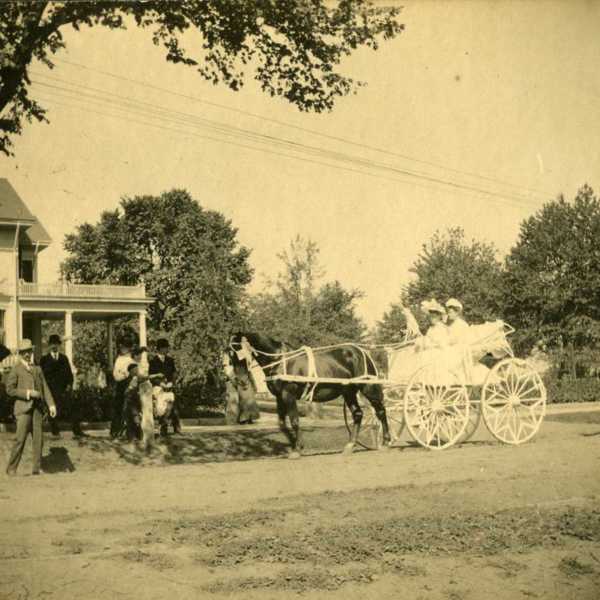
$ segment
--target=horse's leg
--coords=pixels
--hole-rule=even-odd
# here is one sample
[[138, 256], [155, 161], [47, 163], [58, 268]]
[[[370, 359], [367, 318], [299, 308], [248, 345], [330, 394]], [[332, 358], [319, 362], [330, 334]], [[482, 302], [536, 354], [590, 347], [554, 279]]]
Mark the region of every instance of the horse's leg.
[[283, 400], [286, 405], [287, 413], [289, 417], [292, 430], [291, 440], [292, 446], [289, 458], [295, 459], [300, 458], [300, 451], [302, 447], [300, 428], [300, 421], [297, 403], [297, 398], [292, 388], [286, 388], [284, 391]]
[[290, 444], [291, 450], [290, 452], [293, 452], [295, 448], [296, 442], [292, 432], [288, 427], [286, 422], [286, 418], [288, 415], [288, 410], [289, 406], [285, 387], [276, 397], [276, 401], [279, 427], [281, 432], [285, 434]]
[[381, 422], [383, 430], [383, 441], [384, 443], [383, 448], [388, 448], [391, 444], [391, 437], [384, 402], [383, 392], [381, 386], [373, 385], [369, 385], [363, 388], [362, 394], [370, 403], [375, 411], [377, 418]]
[[353, 386], [349, 386], [343, 393], [345, 403], [352, 414], [353, 424], [350, 441], [345, 446], [343, 452], [344, 455], [351, 455], [357, 442], [358, 437], [363, 416], [363, 412], [357, 400], [357, 391]]

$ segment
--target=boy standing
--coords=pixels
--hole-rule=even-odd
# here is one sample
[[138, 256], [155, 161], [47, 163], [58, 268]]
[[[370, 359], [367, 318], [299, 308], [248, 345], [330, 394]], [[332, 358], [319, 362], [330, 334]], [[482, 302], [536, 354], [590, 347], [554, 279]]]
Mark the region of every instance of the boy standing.
[[130, 443], [141, 438], [141, 421], [140, 417], [141, 409], [139, 394], [139, 366], [137, 362], [131, 362], [128, 366], [128, 370], [127, 387], [124, 396], [124, 409], [127, 432], [127, 438]]

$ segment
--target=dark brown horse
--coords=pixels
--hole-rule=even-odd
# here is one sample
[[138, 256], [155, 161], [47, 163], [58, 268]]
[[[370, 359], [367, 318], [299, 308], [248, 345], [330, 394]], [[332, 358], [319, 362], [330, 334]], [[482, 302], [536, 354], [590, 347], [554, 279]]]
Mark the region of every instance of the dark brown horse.
[[[266, 376], [268, 389], [276, 397], [279, 426], [290, 442], [291, 447], [290, 458], [299, 458], [302, 447], [297, 401], [310, 393], [314, 402], [327, 402], [342, 396], [353, 417], [353, 425], [350, 442], [344, 448], [344, 454], [351, 454], [357, 441], [363, 414], [356, 395], [361, 394], [371, 403], [383, 428], [384, 447], [388, 447], [391, 442], [381, 385], [361, 382], [346, 384], [333, 382], [319, 383], [315, 385], [302, 381], [287, 381], [276, 378], [280, 375], [312, 378], [317, 374], [319, 379], [352, 379], [360, 377], [377, 375], [377, 369], [369, 354], [355, 344], [346, 344], [305, 352], [286, 353], [284, 344], [266, 336], [254, 333], [238, 333], [231, 338], [229, 353], [235, 371], [249, 370], [248, 360], [244, 353], [250, 351]], [[286, 422], [286, 416], [289, 420], [290, 428]]]

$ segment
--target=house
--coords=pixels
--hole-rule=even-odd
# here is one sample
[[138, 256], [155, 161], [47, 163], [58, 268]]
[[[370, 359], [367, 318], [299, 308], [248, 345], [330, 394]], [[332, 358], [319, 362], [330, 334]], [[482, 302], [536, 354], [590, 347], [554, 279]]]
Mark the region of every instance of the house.
[[[138, 316], [140, 345], [146, 345], [146, 312], [153, 299], [146, 296], [144, 286], [83, 285], [64, 282], [38, 283], [38, 255], [52, 243], [49, 235], [37, 218], [33, 215], [6, 178], [0, 178], [0, 326], [4, 332], [4, 344], [11, 349], [16, 349], [20, 339], [30, 338], [35, 346], [36, 357], [39, 361], [43, 349], [42, 322], [46, 320], [64, 320], [65, 353], [73, 364], [73, 345], [78, 343], [73, 338], [73, 322], [77, 320], [101, 320], [106, 322], [108, 338], [107, 355], [112, 365], [114, 348], [112, 323], [115, 318], [133, 314]], [[7, 357], [4, 367], [11, 363], [11, 357]]]

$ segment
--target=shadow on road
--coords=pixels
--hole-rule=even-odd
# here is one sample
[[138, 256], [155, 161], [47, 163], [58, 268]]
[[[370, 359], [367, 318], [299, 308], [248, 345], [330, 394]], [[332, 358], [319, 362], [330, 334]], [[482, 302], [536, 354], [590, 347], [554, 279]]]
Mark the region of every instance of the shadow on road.
[[157, 437], [154, 448], [146, 452], [139, 447], [122, 441], [114, 441], [107, 438], [87, 438], [78, 443], [81, 450], [101, 454], [115, 454], [121, 459], [131, 464], [140, 464], [150, 459], [158, 459], [165, 464], [185, 464], [201, 462], [221, 462], [227, 460], [239, 460], [286, 455], [289, 447], [282, 437], [270, 432], [218, 432], [199, 435], [173, 436], [164, 440]]
[[42, 469], [47, 473], [74, 472], [76, 469], [69, 455], [67, 448], [61, 447], [50, 447], [48, 456], [42, 456]]

